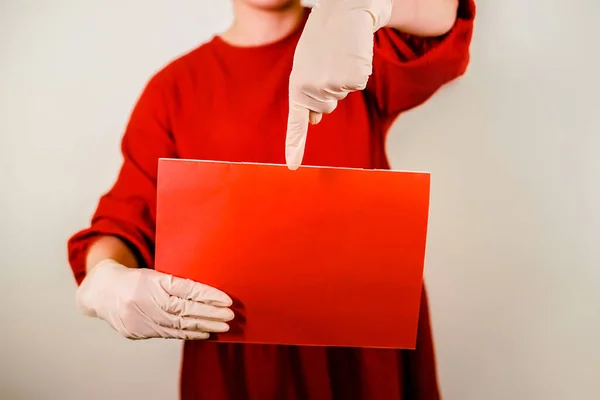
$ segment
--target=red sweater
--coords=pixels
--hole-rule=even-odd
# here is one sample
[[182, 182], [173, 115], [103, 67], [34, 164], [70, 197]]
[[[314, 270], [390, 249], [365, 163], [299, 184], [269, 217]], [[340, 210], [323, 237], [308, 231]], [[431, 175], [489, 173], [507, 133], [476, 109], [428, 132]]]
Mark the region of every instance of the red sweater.
[[[76, 280], [79, 284], [85, 276], [85, 255], [90, 242], [98, 235], [116, 235], [129, 244], [144, 266], [153, 268], [156, 204], [157, 160], [162, 157], [273, 163], [284, 164], [284, 148], [288, 107], [288, 84], [294, 50], [302, 29], [300, 27], [288, 37], [268, 45], [247, 48], [233, 47], [217, 37], [172, 62], [150, 79], [133, 111], [122, 141], [124, 161], [116, 183], [100, 200], [90, 227], [74, 235], [68, 243], [69, 259]], [[434, 400], [439, 398], [427, 303], [423, 295], [416, 351], [226, 344], [203, 341], [188, 341], [184, 346], [181, 382], [181, 399], [249, 400], [292, 399], [330, 400], [337, 399], [391, 400], [408, 399]], [[399, 114], [424, 102], [441, 86], [464, 73], [468, 63], [475, 8], [472, 0], [461, 0], [458, 21], [450, 33], [441, 38], [417, 38], [385, 28], [376, 32], [373, 73], [365, 91], [348, 94], [332, 114], [325, 116], [320, 124], [310, 127], [303, 163], [311, 165], [389, 169], [384, 147], [387, 130]]]

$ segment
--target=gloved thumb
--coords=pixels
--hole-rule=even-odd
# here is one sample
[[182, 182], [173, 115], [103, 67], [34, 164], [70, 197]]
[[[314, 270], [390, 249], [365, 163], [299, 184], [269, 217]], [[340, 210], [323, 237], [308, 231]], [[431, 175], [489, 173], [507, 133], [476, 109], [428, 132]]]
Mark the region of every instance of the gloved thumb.
[[290, 104], [286, 136], [285, 152], [286, 164], [290, 170], [296, 170], [301, 165], [304, 153], [305, 147], [310, 116], [310, 111], [303, 107], [292, 104]]

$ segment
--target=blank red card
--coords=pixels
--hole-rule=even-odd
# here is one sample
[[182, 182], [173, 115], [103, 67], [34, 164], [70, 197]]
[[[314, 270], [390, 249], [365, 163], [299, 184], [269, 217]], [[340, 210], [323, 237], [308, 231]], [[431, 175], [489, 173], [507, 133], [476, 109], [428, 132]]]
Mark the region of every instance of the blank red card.
[[275, 344], [395, 348], [415, 348], [428, 220], [430, 178], [428, 173], [312, 167], [302, 167], [295, 171], [276, 165], [161, 159], [159, 163], [157, 225], [156, 270], [201, 282], [219, 288], [234, 298], [237, 317], [228, 333], [214, 336], [216, 341]]

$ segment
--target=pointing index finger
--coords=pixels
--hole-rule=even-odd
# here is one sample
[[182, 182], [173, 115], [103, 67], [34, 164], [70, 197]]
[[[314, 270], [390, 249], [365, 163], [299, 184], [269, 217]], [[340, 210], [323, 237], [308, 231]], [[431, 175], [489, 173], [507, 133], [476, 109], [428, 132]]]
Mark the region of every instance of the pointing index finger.
[[286, 164], [290, 170], [296, 170], [301, 165], [304, 153], [308, 128], [310, 111], [305, 108], [291, 104], [289, 110], [287, 129], [286, 137], [285, 152]]

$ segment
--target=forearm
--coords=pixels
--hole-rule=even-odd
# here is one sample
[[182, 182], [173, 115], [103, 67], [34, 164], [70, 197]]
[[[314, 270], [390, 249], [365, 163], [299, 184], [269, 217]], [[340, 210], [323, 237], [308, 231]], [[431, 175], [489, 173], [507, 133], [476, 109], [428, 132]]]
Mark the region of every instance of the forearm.
[[440, 36], [445, 34], [451, 30], [456, 20], [459, 0], [392, 0], [393, 3], [392, 14], [387, 26], [409, 34], [420, 36]]
[[138, 268], [139, 266], [136, 257], [129, 247], [120, 239], [114, 236], [100, 236], [89, 246], [86, 258], [86, 271], [88, 271], [100, 262], [107, 259], [111, 259], [121, 264], [130, 268]]

